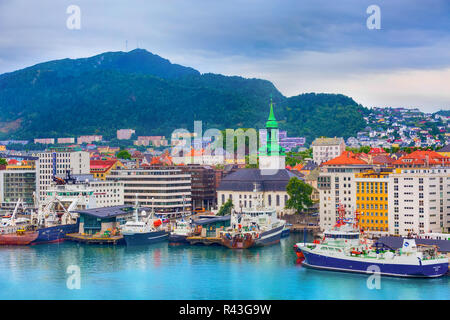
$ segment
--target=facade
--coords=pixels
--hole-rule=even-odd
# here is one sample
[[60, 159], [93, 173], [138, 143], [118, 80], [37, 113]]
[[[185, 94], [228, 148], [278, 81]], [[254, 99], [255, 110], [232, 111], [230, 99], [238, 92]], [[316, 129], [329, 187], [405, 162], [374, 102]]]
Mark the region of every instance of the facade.
[[450, 167], [446, 167], [437, 167], [413, 169], [396, 169], [389, 177], [389, 233], [393, 234], [406, 236], [409, 232], [419, 234], [433, 232], [437, 233], [450, 231]]
[[93, 176], [93, 177], [98, 179], [105, 180], [112, 170], [114, 170], [119, 167], [124, 167], [120, 160], [116, 159], [111, 159], [113, 160], [90, 160], [90, 172]]
[[77, 144], [87, 143], [88, 144], [95, 142], [103, 141], [102, 140], [102, 136], [100, 135], [91, 135], [87, 136], [82, 136], [78, 137], [77, 142]]
[[180, 168], [172, 166], [151, 166], [146, 168], [122, 169], [112, 170], [110, 175], [106, 176], [106, 181], [118, 181], [123, 183], [124, 187], [124, 201], [125, 205], [134, 205], [136, 200], [136, 195], [140, 206], [154, 208], [156, 213], [169, 213], [182, 212], [183, 208], [187, 211], [191, 206], [191, 178], [190, 174], [183, 172]]
[[14, 169], [0, 170], [0, 202], [6, 206], [10, 207], [14, 204], [20, 199], [27, 205], [32, 206], [34, 205], [34, 198], [33, 194], [36, 188], [36, 172], [34, 168], [28, 169]]
[[132, 135], [135, 134], [135, 130], [131, 129], [119, 129], [121, 130], [117, 130], [117, 139], [120, 140], [127, 140], [131, 139]]
[[338, 216], [338, 208], [341, 203], [347, 211], [351, 211], [356, 210], [356, 193], [355, 174], [363, 172], [372, 168], [372, 166], [361, 160], [352, 153], [348, 151], [344, 151], [339, 157], [326, 162], [321, 165], [320, 172], [318, 179], [318, 185], [320, 202], [319, 209], [319, 223], [321, 230], [328, 229], [334, 225]]
[[157, 147], [164, 146], [168, 146], [168, 140], [163, 136], [138, 136], [138, 138], [134, 143], [134, 145], [141, 146], [149, 146], [149, 145]]
[[345, 142], [343, 138], [330, 138], [320, 137], [322, 138], [317, 138], [312, 142], [311, 146], [313, 150], [313, 161], [319, 165], [325, 162], [335, 158], [341, 155], [345, 150]]
[[191, 189], [192, 205], [192, 209], [201, 208], [208, 210], [215, 206], [216, 200], [215, 173], [214, 169], [208, 166], [186, 165], [188, 166], [182, 166], [180, 167], [182, 171], [191, 175]]
[[38, 154], [38, 158], [36, 165], [36, 194], [39, 201], [45, 201], [45, 191], [52, 185], [54, 176], [64, 177], [69, 170], [72, 175], [77, 174], [89, 174], [90, 170], [89, 153], [82, 151], [78, 148], [72, 148], [69, 147], [65, 148], [51, 148], [44, 152]]
[[376, 172], [370, 169], [370, 171], [355, 174], [356, 192], [356, 210], [360, 213], [359, 224], [361, 229], [370, 233], [375, 233], [379, 234], [388, 233], [388, 201], [389, 195], [388, 190], [389, 176], [389, 172]]
[[44, 138], [40, 139], [34, 139], [34, 143], [37, 144], [53, 144], [55, 143], [55, 139], [53, 138]]
[[75, 142], [75, 138], [58, 138], [57, 141], [58, 144], [74, 144]]

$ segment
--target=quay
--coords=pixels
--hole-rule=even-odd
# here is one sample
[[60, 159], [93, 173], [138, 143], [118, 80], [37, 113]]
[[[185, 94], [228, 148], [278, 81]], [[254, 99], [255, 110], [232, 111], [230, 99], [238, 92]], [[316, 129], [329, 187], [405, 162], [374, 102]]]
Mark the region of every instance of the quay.
[[311, 231], [316, 234], [317, 233], [320, 231], [320, 227], [317, 225], [296, 224], [293, 224], [293, 225], [289, 227], [290, 231], [290, 232], [297, 233], [305, 231]]
[[196, 245], [200, 244], [205, 245], [221, 245], [221, 238], [219, 237], [207, 237], [197, 236], [193, 236], [191, 237], [187, 237], [186, 239], [190, 244], [191, 245]]
[[68, 240], [77, 242], [81, 243], [94, 244], [114, 244], [112, 245], [121, 244], [123, 241], [123, 235], [109, 236], [84, 235], [79, 233], [73, 233], [71, 234], [67, 234], [66, 236]]

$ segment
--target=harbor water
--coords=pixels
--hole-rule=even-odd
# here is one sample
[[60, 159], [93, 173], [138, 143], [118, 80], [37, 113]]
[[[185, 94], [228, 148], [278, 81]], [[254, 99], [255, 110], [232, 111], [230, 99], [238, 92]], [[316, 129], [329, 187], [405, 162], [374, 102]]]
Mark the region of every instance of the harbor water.
[[[169, 246], [166, 242], [144, 247], [85, 245], [68, 242], [56, 244], [21, 247], [0, 247], [0, 299], [266, 299], [441, 299], [450, 300], [450, 276], [433, 279], [416, 279], [381, 277], [379, 289], [367, 285], [369, 275], [314, 270], [303, 267], [299, 264], [293, 251], [293, 245], [303, 240], [303, 234], [293, 234], [289, 237], [282, 239], [281, 243], [273, 246], [243, 250], [232, 250], [222, 247], [186, 246]], [[77, 276], [78, 272], [72, 273], [79, 268], [79, 289], [73, 287], [72, 277]]]

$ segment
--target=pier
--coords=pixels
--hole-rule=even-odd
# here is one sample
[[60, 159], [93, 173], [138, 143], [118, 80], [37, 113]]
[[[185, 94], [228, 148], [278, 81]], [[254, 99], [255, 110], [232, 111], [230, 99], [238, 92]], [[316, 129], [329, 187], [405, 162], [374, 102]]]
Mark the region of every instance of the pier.
[[221, 245], [221, 238], [219, 237], [209, 237], [197, 236], [193, 236], [191, 237], [187, 237], [186, 239], [190, 244], [191, 245], [195, 245], [199, 244], [206, 245]]
[[306, 231], [310, 232], [317, 233], [320, 231], [320, 227], [317, 225], [312, 225], [298, 224], [294, 224], [288, 228], [290, 229], [290, 232], [296, 233]]
[[115, 245], [120, 243], [124, 240], [122, 235], [112, 236], [104, 236], [86, 235], [78, 233], [74, 233], [72, 234], [67, 234], [66, 236], [68, 240], [77, 242], [81, 243], [94, 244], [111, 244]]

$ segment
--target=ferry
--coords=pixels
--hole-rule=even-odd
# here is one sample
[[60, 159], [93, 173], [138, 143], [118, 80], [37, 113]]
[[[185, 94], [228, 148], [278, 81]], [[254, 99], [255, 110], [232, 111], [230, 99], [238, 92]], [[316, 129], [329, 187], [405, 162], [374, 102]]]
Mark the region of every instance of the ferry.
[[403, 277], [422, 277], [427, 278], [443, 276], [447, 273], [449, 262], [447, 257], [438, 253], [436, 246], [417, 246], [414, 239], [404, 239], [401, 249], [395, 250], [379, 243], [371, 243], [362, 238], [358, 225], [358, 218], [355, 214], [353, 218], [346, 218], [344, 209], [340, 205], [338, 222], [332, 229], [324, 232], [324, 238], [310, 243], [305, 242], [294, 245], [294, 250], [299, 258], [304, 258], [303, 265], [307, 267], [336, 271], [367, 273], [375, 266], [379, 269], [380, 275]]
[[228, 248], [237, 249], [244, 249], [256, 246], [266, 246], [279, 243], [283, 232], [286, 232], [286, 221], [278, 218], [275, 209], [271, 208], [267, 208], [263, 206], [261, 198], [256, 195], [256, 187], [255, 185], [254, 194], [254, 207], [247, 209], [241, 209], [241, 212], [232, 211], [231, 216], [231, 227], [222, 232], [222, 244]]
[[136, 203], [134, 216], [134, 220], [130, 220], [125, 223], [121, 228], [121, 232], [124, 238], [125, 243], [129, 246], [136, 245], [146, 245], [164, 241], [168, 239], [170, 233], [162, 228], [162, 221], [158, 218], [154, 218], [154, 212], [149, 216], [140, 221], [138, 212], [139, 210], [137, 200]]

